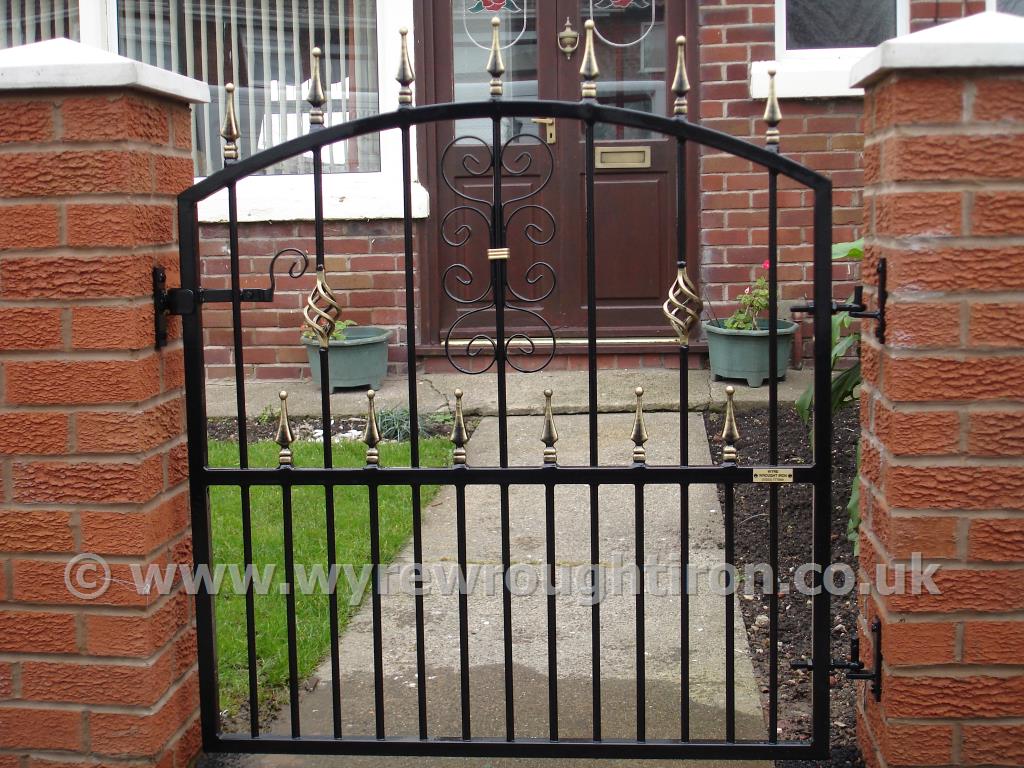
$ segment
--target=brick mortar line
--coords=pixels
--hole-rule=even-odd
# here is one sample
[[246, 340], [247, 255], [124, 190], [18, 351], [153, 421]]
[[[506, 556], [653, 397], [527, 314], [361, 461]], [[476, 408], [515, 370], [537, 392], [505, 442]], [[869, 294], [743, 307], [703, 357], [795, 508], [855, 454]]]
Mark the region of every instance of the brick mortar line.
[[1024, 359], [1024, 346], [1015, 348], [997, 347], [987, 347], [982, 349], [975, 346], [964, 348], [927, 348], [897, 347], [890, 345], [879, 348], [884, 356], [890, 360], [940, 359], [952, 362], [967, 362], [972, 358], [991, 359], [1004, 359], [1011, 361]]
[[158, 351], [152, 345], [135, 349], [114, 349], [106, 350], [80, 349], [8, 350], [0, 351], [0, 360], [7, 362], [50, 362], [54, 363], [99, 362], [142, 362], [151, 358], [164, 359], [166, 347]]
[[1024, 177], [984, 177], [972, 176], [968, 179], [933, 179], [889, 180], [865, 185], [863, 192], [866, 201], [884, 196], [892, 197], [915, 194], [930, 194], [939, 192], [960, 193], [972, 192], [997, 193], [1024, 193]]
[[993, 121], [973, 121], [968, 122], [929, 123], [924, 125], [912, 123], [891, 124], [881, 131], [864, 132], [865, 147], [875, 145], [902, 138], [912, 139], [933, 137], [940, 138], [957, 138], [1019, 136], [1024, 135], [1024, 124], [1018, 121], [1003, 120]]
[[[141, 465], [155, 458], [164, 458], [170, 450], [187, 444], [187, 435], [181, 435], [173, 438], [155, 447], [142, 452], [127, 454], [80, 454], [70, 455], [66, 454], [56, 455], [34, 456], [29, 462], [19, 461], [17, 455], [11, 457], [16, 465], [35, 464], [78, 464], [119, 466], [124, 464]], [[88, 503], [77, 503], [79, 509]]]
[[[55, 654], [23, 653], [7, 651], [0, 651], [0, 662], [17, 664], [30, 663], [60, 664], [70, 667], [85, 667], [89, 666], [110, 667], [126, 667], [143, 670], [155, 669], [162, 656], [174, 651], [173, 646], [184, 638], [193, 628], [192, 621], [181, 626], [167, 642], [156, 648], [151, 656], [145, 657], [115, 656], [99, 656], [87, 654]], [[30, 702], [41, 701], [35, 699], [15, 699]]]
[[[177, 194], [148, 191], [141, 192], [107, 192], [85, 193], [70, 195], [47, 196], [7, 197], [0, 198], [0, 212], [5, 208], [28, 205], [69, 206], [107, 205], [130, 206], [144, 204], [154, 207], [165, 207], [177, 210]], [[145, 247], [144, 243], [132, 247], [139, 248]], [[45, 203], [39, 201], [50, 201]]]
[[1000, 665], [989, 663], [959, 662], [949, 662], [944, 664], [928, 665], [885, 665], [891, 678], [923, 678], [964, 679], [981, 675], [1001, 679], [1017, 679], [1024, 676], [1024, 664], [1014, 664]]
[[[893, 401], [882, 391], [868, 384], [862, 384], [862, 394], [869, 394], [889, 410], [899, 413], [926, 413], [949, 412], [953, 410], [969, 414], [982, 413], [1019, 413], [1024, 412], [1024, 401], [1006, 401], [1001, 403], [997, 401]], [[870, 431], [873, 436], [878, 437], [876, 431]]]
[[12, 142], [0, 144], [0, 157], [14, 155], [52, 155], [73, 153], [86, 154], [96, 152], [110, 152], [143, 155], [153, 157], [171, 157], [185, 159], [194, 162], [192, 151], [169, 144], [153, 144], [137, 139], [80, 140], [57, 140], [38, 142]]
[[[74, 606], [39, 603], [7, 603], [14, 607], [4, 609], [5, 612], [20, 613], [33, 613], [74, 617], [83, 617], [96, 616], [108, 618], [130, 618], [142, 620], [152, 619], [184, 590], [180, 583], [174, 591], [166, 595], [158, 595], [159, 600], [136, 608], [106, 605], [95, 605], [85, 602]], [[192, 603], [192, 596], [185, 595], [188, 602]], [[60, 657], [68, 657], [67, 653], [55, 654]], [[193, 626], [191, 618], [187, 626]], [[6, 651], [2, 653], [12, 654], [16, 652]], [[191, 617], [191, 611], [185, 612]]]
[[[72, 415], [104, 413], [141, 415], [142, 412], [150, 410], [185, 396], [184, 387], [177, 387], [158, 394], [137, 403], [125, 403], [121, 402], [93, 404], [66, 404], [38, 405], [0, 404], [0, 414], [17, 414], [28, 413], [51, 414], [57, 412], [66, 413]], [[5, 359], [0, 355], [0, 360]]]
[[[939, 469], [960, 468], [972, 470], [977, 469], [1019, 469], [1024, 468], [1024, 457], [1014, 456], [963, 454], [910, 455], [890, 453], [889, 445], [880, 440], [882, 456], [887, 459], [890, 466], [901, 467], [911, 467], [923, 469], [935, 468]], [[964, 466], [964, 458], [970, 458], [970, 465]]]

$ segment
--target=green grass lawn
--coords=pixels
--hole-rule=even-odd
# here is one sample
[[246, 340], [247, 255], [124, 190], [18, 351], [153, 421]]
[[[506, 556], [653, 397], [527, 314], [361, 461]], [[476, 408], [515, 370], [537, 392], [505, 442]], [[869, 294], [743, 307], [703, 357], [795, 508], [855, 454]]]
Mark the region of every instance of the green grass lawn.
[[[286, 625], [286, 600], [277, 587], [284, 579], [282, 492], [280, 488], [258, 487], [251, 490], [251, 514], [254, 565], [257, 571], [269, 564], [276, 564], [273, 585], [266, 595], [255, 594], [256, 642], [260, 704], [281, 697], [288, 685], [288, 659]], [[221, 710], [233, 716], [248, 698], [248, 686], [245, 594], [232, 594], [230, 578], [215, 599], [220, 700]], [[335, 488], [336, 563], [360, 566], [370, 561], [368, 493], [364, 487]], [[323, 488], [294, 488], [293, 495], [294, 563], [327, 567], [325, 496]], [[330, 643], [328, 596], [319, 592], [308, 595], [296, 594], [298, 660], [300, 675], [305, 678], [329, 655]], [[214, 563], [235, 563], [244, 568], [241, 491], [236, 487], [218, 487], [210, 489], [210, 502]], [[390, 562], [406, 542], [411, 532], [411, 490], [406, 487], [382, 487], [379, 496], [380, 549], [382, 563]], [[421, 465], [446, 467], [451, 457], [450, 443], [440, 437], [421, 440]], [[365, 467], [366, 446], [353, 440], [334, 445], [334, 467]], [[238, 467], [238, 443], [210, 440], [209, 461], [213, 467]], [[306, 442], [292, 445], [296, 467], [322, 467], [322, 445]], [[251, 467], [276, 467], [279, 447], [270, 441], [249, 445]], [[380, 448], [382, 466], [409, 466], [410, 443], [383, 443]], [[349, 583], [342, 575], [337, 584], [340, 624], [344, 628], [351, 612]], [[437, 494], [437, 487], [424, 487], [422, 497], [424, 506]]]

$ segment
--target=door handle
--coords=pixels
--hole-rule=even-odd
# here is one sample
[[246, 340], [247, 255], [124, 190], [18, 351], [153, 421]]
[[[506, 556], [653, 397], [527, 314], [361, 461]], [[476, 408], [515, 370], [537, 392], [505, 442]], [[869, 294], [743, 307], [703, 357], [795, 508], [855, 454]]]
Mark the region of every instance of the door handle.
[[553, 118], [533, 118], [531, 121], [532, 123], [545, 126], [545, 142], [550, 145], [556, 144], [557, 140], [557, 133], [555, 119]]

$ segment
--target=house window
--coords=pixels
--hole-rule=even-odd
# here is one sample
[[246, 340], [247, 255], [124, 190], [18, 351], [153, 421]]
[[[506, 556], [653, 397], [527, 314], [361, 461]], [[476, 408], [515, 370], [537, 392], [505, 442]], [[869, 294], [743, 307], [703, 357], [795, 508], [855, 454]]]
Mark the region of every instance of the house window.
[[[321, 78], [328, 101], [324, 108], [327, 126], [379, 113], [377, 50], [377, 0], [186, 0], [174, 3], [153, 3], [142, 0], [115, 0], [119, 54], [210, 83], [211, 104], [198, 106], [194, 113], [193, 143], [197, 176], [205, 176], [223, 167], [221, 128], [225, 82], [234, 82], [242, 156], [247, 156], [306, 133], [312, 47], [322, 48]], [[381, 170], [379, 137], [374, 135], [328, 147], [324, 155], [325, 172], [377, 172]], [[273, 168], [273, 173], [311, 173], [311, 157], [301, 157]]]
[[767, 94], [767, 69], [773, 65], [777, 71], [777, 87], [780, 98], [830, 98], [862, 95], [863, 90], [850, 87], [849, 80], [851, 67], [872, 48], [889, 39], [909, 32], [909, 0], [775, 0], [776, 33], [775, 62], [753, 62], [751, 70], [751, 96], [763, 99]]
[[0, 48], [7, 48], [62, 37], [76, 40], [80, 40], [80, 30], [78, 8], [78, 0], [53, 0], [47, 3], [26, 3], [15, 0], [0, 0]]
[[986, 10], [1003, 12], [1017, 15], [1024, 16], [1024, 0], [987, 0], [987, 5]]

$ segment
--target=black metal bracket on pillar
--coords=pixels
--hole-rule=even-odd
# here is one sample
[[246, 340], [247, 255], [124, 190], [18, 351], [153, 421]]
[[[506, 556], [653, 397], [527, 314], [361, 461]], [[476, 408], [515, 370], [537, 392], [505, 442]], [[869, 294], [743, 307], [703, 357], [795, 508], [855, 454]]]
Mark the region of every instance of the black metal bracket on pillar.
[[[887, 266], [885, 258], [880, 258], [876, 269], [877, 281], [877, 310], [869, 311], [863, 299], [863, 286], [859, 285], [855, 287], [852, 299], [849, 303], [832, 302], [831, 311], [832, 315], [847, 311], [851, 317], [859, 319], [872, 319], [877, 321], [875, 335], [880, 344], [885, 344], [886, 327], [885, 310], [888, 296], [887, 287]], [[790, 311], [795, 314], [800, 313], [814, 313], [814, 304], [810, 303], [805, 305], [793, 306]]]
[[[857, 680], [870, 681], [870, 690], [876, 701], [880, 701], [882, 692], [882, 668], [883, 664], [882, 647], [882, 629], [880, 620], [876, 618], [872, 623], [870, 628], [872, 633], [873, 653], [872, 667], [867, 669], [860, 659], [860, 641], [855, 633], [851, 639], [849, 660], [833, 659], [830, 662], [830, 670], [845, 671], [847, 680]], [[813, 664], [811, 660], [800, 659], [791, 662], [791, 668], [798, 669], [813, 670]]]

